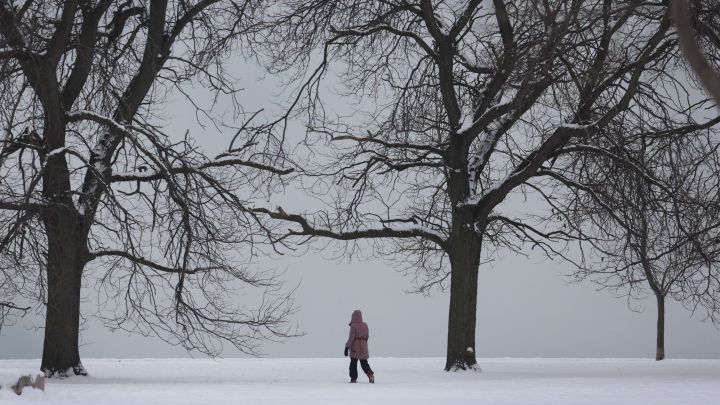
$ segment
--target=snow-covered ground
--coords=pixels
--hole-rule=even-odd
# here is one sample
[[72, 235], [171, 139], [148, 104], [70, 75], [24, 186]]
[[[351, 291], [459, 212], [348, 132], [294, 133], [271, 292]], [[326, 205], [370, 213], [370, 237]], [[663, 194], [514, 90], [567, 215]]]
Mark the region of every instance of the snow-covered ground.
[[38, 370], [39, 360], [0, 360], [0, 403], [103, 404], [349, 404], [444, 404], [457, 403], [480, 404], [634, 404], [670, 404], [715, 405], [720, 403], [720, 360], [668, 360], [661, 362], [643, 359], [479, 359], [483, 372], [446, 373], [442, 370], [444, 359], [396, 358], [371, 358], [371, 365], [376, 373], [376, 384], [370, 385], [362, 374], [358, 384], [347, 384], [347, 360], [343, 358], [321, 359], [88, 359], [83, 362], [92, 376], [48, 381], [45, 393], [27, 389], [20, 398], [10, 391], [4, 383], [22, 372]]

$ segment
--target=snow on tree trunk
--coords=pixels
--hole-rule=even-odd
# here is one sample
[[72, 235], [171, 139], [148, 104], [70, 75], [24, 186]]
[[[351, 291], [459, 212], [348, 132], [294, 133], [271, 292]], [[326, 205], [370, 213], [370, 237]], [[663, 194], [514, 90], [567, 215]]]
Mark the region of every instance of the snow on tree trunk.
[[448, 328], [447, 354], [445, 371], [470, 370], [479, 370], [475, 354], [475, 341], [478, 283], [478, 272], [482, 240], [480, 235], [468, 226], [460, 226], [450, 239], [451, 248], [450, 255], [451, 272], [450, 301]]

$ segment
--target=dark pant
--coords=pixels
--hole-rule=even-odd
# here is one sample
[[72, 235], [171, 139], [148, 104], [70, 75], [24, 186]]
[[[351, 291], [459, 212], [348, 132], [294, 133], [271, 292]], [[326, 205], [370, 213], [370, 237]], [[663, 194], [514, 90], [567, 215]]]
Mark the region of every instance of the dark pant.
[[[357, 366], [358, 358], [351, 358], [349, 369], [350, 375], [351, 380], [355, 381], [358, 376]], [[362, 369], [365, 373], [365, 374], [369, 375], [374, 374], [369, 365], [368, 360], [360, 360], [360, 364]]]

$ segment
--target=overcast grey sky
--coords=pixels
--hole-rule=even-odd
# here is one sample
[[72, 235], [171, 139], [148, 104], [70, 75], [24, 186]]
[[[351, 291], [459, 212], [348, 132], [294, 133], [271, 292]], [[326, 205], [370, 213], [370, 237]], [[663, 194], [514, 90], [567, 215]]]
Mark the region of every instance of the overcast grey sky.
[[[560, 273], [570, 271], [569, 266], [516, 257], [503, 258], [493, 265], [481, 268], [478, 301], [477, 349], [479, 357], [511, 356], [538, 357], [652, 357], [654, 353], [655, 308], [652, 300], [643, 301], [644, 312], [629, 312], [624, 299], [615, 299], [607, 292], [596, 292], [591, 284], [567, 284]], [[318, 357], [341, 356], [351, 310], [361, 308], [371, 329], [370, 351], [372, 356], [445, 356], [448, 295], [437, 293], [429, 298], [403, 292], [410, 282], [381, 260], [349, 263], [336, 263], [314, 254], [299, 258], [284, 258], [273, 262], [279, 268], [286, 268], [289, 283], [303, 280], [295, 296], [300, 311], [294, 317], [307, 335], [277, 344], [264, 345], [263, 352], [270, 357]], [[187, 352], [154, 339], [107, 331], [90, 319], [82, 336], [81, 356], [89, 357], [185, 357]], [[713, 325], [689, 318], [689, 313], [679, 305], [673, 304], [668, 307], [667, 352], [669, 358], [720, 358], [720, 333]], [[0, 338], [0, 358], [39, 358], [42, 353], [42, 330], [28, 329], [28, 322], [4, 329]], [[238, 356], [237, 351], [225, 350], [224, 357]]]
[[[545, 261], [536, 255], [525, 257], [507, 252], [492, 264], [481, 267], [479, 280], [476, 349], [479, 357], [654, 357], [655, 315], [654, 298], [640, 302], [641, 312], [628, 311], [626, 300], [614, 298], [609, 291], [598, 291], [591, 283], [569, 284], [563, 275], [573, 271], [567, 263]], [[317, 252], [310, 252], [301, 257], [283, 256], [262, 260], [262, 265], [285, 271], [288, 287], [300, 283], [294, 298], [299, 310], [293, 319], [307, 335], [277, 343], [269, 343], [261, 350], [270, 357], [317, 357], [342, 356], [351, 310], [362, 309], [371, 331], [370, 348], [371, 356], [445, 356], [448, 297], [447, 293], [435, 292], [429, 297], [402, 292], [411, 287], [409, 278], [403, 276], [381, 259], [369, 261], [336, 262]], [[676, 303], [670, 303], [667, 316], [666, 351], [668, 358], [720, 358], [720, 333], [710, 322], [703, 322]], [[147, 338], [122, 332], [111, 333], [89, 317], [82, 334], [81, 357], [186, 357], [188, 353], [154, 338]], [[0, 358], [39, 358], [42, 353], [43, 330], [33, 326], [42, 324], [37, 316], [29, 316], [14, 326], [3, 328], [0, 334]], [[181, 134], [189, 127], [199, 143], [216, 152], [227, 144], [228, 138], [209, 128], [202, 130], [193, 122], [194, 114], [182, 102], [174, 102], [164, 109], [171, 126]], [[241, 78], [240, 85], [245, 88], [244, 104], [249, 111], [261, 107], [272, 109], [274, 83], [260, 79], [258, 71], [237, 62], [235, 76]], [[239, 355], [236, 350], [226, 349], [222, 356], [231, 357]], [[534, 209], [530, 206], [519, 206], [515, 209]]]

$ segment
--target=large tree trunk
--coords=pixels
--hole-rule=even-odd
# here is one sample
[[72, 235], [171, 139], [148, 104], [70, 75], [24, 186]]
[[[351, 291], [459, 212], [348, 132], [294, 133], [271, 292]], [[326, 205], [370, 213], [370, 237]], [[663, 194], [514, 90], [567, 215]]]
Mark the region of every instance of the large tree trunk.
[[79, 340], [80, 305], [82, 272], [87, 258], [87, 233], [83, 230], [84, 217], [77, 212], [74, 205], [68, 164], [64, 153], [58, 153], [65, 145], [65, 124], [64, 111], [58, 84], [52, 68], [42, 72], [38, 86], [41, 90], [45, 116], [45, 126], [43, 134], [47, 152], [53, 152], [47, 156], [43, 173], [43, 198], [50, 203], [41, 213], [46, 233], [48, 245], [47, 256], [47, 297], [45, 333], [41, 369], [48, 377], [57, 376], [65, 376], [71, 372], [77, 375], [87, 375], [80, 361], [78, 344]]
[[664, 345], [665, 333], [665, 297], [661, 294], [656, 294], [657, 304], [657, 322], [656, 345], [656, 355], [655, 360], [660, 361], [665, 358], [665, 349]]
[[475, 352], [475, 339], [478, 285], [478, 272], [484, 227], [484, 223], [479, 223], [472, 211], [461, 205], [470, 195], [468, 168], [468, 154], [469, 146], [462, 137], [454, 137], [447, 159], [455, 168], [448, 177], [448, 191], [452, 207], [452, 221], [446, 249], [449, 256], [451, 276], [447, 347], [445, 371], [468, 370], [478, 370]]
[[80, 302], [82, 273], [85, 263], [85, 241], [80, 230], [79, 219], [74, 211], [70, 212], [65, 207], [64, 212], [58, 210], [44, 219], [48, 237], [47, 292], [46, 321], [41, 369], [48, 377], [57, 376], [67, 376], [71, 372], [77, 375], [87, 375], [80, 361], [79, 347]]
[[478, 370], [475, 352], [476, 316], [477, 308], [478, 274], [481, 246], [481, 236], [468, 227], [464, 227], [459, 230], [457, 239], [451, 237], [450, 242], [451, 283], [450, 288], [450, 302], [448, 328], [446, 371], [467, 370], [467, 369]]

